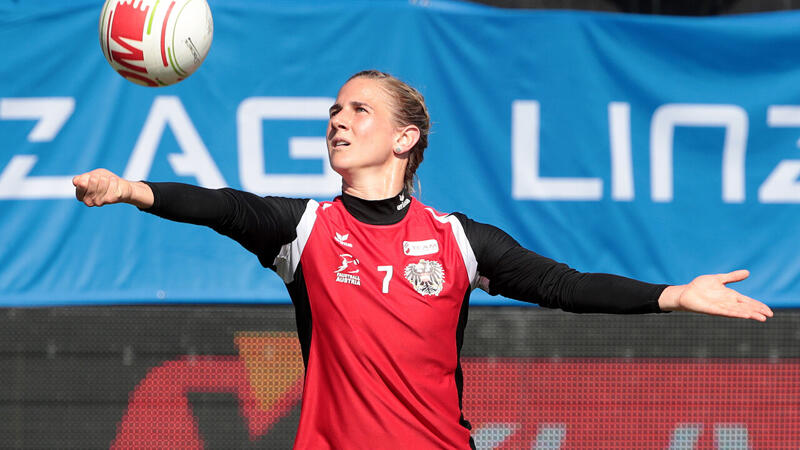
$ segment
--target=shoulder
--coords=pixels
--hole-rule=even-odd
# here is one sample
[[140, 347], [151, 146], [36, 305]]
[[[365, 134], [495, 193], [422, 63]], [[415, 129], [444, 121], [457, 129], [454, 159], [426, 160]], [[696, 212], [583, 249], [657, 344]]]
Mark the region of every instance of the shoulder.
[[507, 233], [501, 229], [493, 225], [479, 222], [470, 218], [465, 214], [460, 212], [453, 212], [448, 215], [455, 219], [460, 225], [463, 230], [464, 235], [474, 250], [479, 262], [483, 265], [489, 263], [493, 264], [507, 251], [512, 248], [519, 247], [519, 243]]
[[305, 206], [304, 206], [305, 215], [312, 214], [318, 217], [324, 217], [329, 219], [342, 216], [348, 214], [339, 196], [331, 200], [317, 201], [310, 198]]
[[310, 204], [316, 204], [314, 200], [307, 198], [296, 198], [272, 196], [261, 197], [262, 201], [279, 210], [290, 214], [291, 215], [301, 215]]
[[418, 212], [418, 214], [422, 214], [436, 221], [443, 223], [449, 223], [456, 227], [470, 238], [470, 235], [480, 234], [494, 231], [492, 230], [502, 231], [498, 228], [491, 225], [481, 223], [473, 220], [465, 214], [461, 212], [442, 212], [430, 206], [426, 205], [414, 198], [414, 203], [412, 204]]
[[[416, 212], [416, 213], [435, 220], [442, 223], [448, 223], [452, 221], [451, 217], [455, 217], [454, 214], [461, 214], [459, 213], [451, 213], [443, 212], [421, 202], [416, 197], [412, 197], [413, 200], [410, 212]], [[461, 219], [455, 218], [459, 221]]]
[[451, 212], [447, 216], [454, 218], [463, 228], [468, 237], [476, 238], [486, 235], [503, 234], [507, 234], [499, 228], [493, 225], [480, 222], [472, 219], [462, 212]]

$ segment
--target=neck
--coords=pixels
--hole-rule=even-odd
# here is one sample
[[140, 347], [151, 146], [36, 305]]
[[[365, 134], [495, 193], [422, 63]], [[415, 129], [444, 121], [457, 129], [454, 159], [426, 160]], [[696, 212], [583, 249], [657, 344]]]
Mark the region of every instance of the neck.
[[342, 181], [342, 192], [346, 194], [366, 200], [379, 200], [391, 198], [396, 196], [404, 189], [403, 176], [402, 172], [396, 171], [392, 171], [388, 174], [384, 173], [373, 176], [349, 177], [343, 176]]

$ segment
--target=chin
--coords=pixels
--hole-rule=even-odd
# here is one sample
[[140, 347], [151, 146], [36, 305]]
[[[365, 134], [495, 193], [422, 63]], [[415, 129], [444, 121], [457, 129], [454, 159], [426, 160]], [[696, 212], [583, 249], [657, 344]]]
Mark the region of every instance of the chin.
[[348, 172], [353, 166], [346, 156], [341, 154], [334, 153], [329, 155], [329, 163], [331, 168], [336, 172], [341, 175]]

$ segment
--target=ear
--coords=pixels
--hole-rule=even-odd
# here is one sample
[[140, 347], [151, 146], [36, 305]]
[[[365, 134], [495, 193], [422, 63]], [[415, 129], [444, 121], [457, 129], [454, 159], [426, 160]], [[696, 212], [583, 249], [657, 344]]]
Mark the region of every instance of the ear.
[[415, 125], [407, 125], [397, 129], [395, 134], [393, 150], [395, 150], [395, 154], [400, 155], [405, 154], [413, 148], [419, 140], [420, 136], [420, 129]]

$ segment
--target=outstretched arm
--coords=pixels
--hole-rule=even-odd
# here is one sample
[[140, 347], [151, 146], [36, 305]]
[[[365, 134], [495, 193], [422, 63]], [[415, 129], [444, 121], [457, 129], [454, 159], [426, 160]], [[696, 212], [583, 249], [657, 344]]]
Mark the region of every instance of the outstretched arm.
[[89, 206], [100, 206], [116, 203], [130, 203], [147, 212], [169, 220], [206, 226], [237, 241], [245, 248], [258, 256], [261, 263], [266, 267], [271, 267], [275, 257], [282, 245], [292, 241], [296, 236], [296, 228], [309, 200], [277, 197], [261, 197], [254, 194], [229, 188], [211, 189], [180, 183], [131, 182], [123, 179], [105, 169], [96, 169], [90, 172], [76, 176], [73, 180], [76, 190], [76, 198]]
[[108, 170], [100, 168], [74, 177], [72, 181], [76, 189], [76, 198], [88, 206], [100, 206], [118, 203], [128, 203], [143, 209], [147, 209], [153, 205], [154, 197], [152, 190], [145, 182], [132, 182], [121, 178]]
[[610, 274], [578, 272], [565, 265], [539, 255], [522, 247], [503, 231], [495, 227], [470, 220], [460, 213], [454, 213], [462, 224], [478, 261], [478, 271], [486, 281], [484, 288], [492, 295], [500, 294], [510, 298], [535, 303], [545, 307], [580, 313], [594, 312], [624, 314], [631, 313], [646, 313], [677, 310], [763, 321], [774, 314], [766, 305], [725, 286], [728, 283], [744, 280], [749, 274], [745, 269], [725, 274], [700, 276], [687, 285], [656, 285]]
[[749, 275], [748, 270], [738, 270], [729, 273], [699, 276], [687, 285], [676, 285], [667, 287], [661, 294], [658, 301], [659, 307], [665, 311], [679, 310], [737, 318], [754, 319], [762, 322], [774, 315], [769, 307], [761, 302], [746, 296], [726, 286], [726, 284], [746, 279]]

